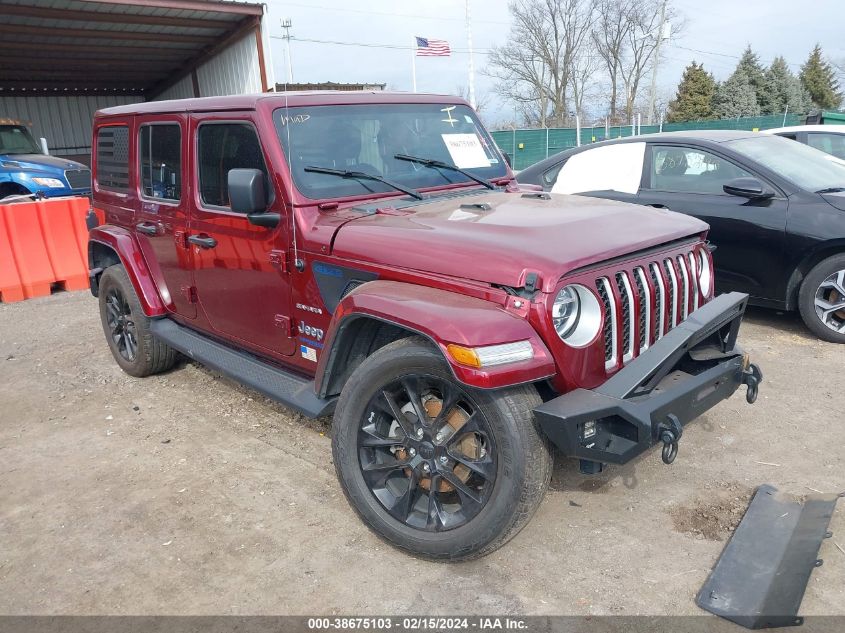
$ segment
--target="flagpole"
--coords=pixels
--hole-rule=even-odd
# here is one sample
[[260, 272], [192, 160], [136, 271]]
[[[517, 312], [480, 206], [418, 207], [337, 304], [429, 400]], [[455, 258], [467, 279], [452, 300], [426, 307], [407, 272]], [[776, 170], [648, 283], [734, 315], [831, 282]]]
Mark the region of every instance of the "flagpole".
[[411, 47], [412, 85], [412, 92], [415, 93], [417, 92], [416, 69], [415, 63], [416, 51], [416, 36], [413, 39], [413, 46]]
[[473, 46], [472, 39], [471, 17], [470, 8], [470, 0], [466, 0], [466, 22], [467, 36], [469, 55], [469, 81], [468, 85], [470, 106], [471, 105], [474, 110], [477, 106], [475, 95], [474, 74]]

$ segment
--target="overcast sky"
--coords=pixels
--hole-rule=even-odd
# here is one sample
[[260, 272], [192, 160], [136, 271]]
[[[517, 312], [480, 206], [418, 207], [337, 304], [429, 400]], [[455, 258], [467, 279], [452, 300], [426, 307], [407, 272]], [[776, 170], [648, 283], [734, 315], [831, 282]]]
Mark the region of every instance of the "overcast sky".
[[[452, 93], [468, 84], [467, 40], [463, 0], [428, 0], [421, 2], [322, 0], [292, 2], [269, 0], [268, 24], [271, 36], [282, 35], [281, 19], [292, 19], [292, 55], [293, 77], [295, 82], [363, 82], [386, 83], [390, 90], [411, 90], [411, 50], [343, 45], [301, 41], [317, 40], [409, 48], [415, 35], [448, 41], [455, 51], [450, 58], [417, 58], [417, 87], [420, 92]], [[765, 63], [782, 54], [796, 73], [817, 41], [828, 56], [835, 59], [845, 59], [845, 0], [813, 0], [803, 3], [787, 0], [670, 0], [687, 21], [684, 33], [662, 50], [658, 84], [661, 94], [673, 93], [685, 66], [693, 59], [702, 63], [720, 80], [730, 75], [743, 48], [749, 43]], [[489, 49], [508, 40], [509, 16], [506, 0], [471, 0], [477, 95], [489, 102], [486, 119], [491, 123], [512, 118], [512, 112], [496, 98], [494, 83], [483, 74]], [[273, 38], [270, 43], [277, 82], [283, 81], [287, 75], [284, 41]]]

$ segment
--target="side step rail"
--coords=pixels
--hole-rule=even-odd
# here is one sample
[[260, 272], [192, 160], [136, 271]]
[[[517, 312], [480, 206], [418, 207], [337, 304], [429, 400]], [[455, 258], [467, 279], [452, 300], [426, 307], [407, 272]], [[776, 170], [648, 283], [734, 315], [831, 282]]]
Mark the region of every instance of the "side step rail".
[[313, 381], [288, 372], [263, 361], [252, 355], [229, 347], [166, 318], [153, 320], [150, 327], [155, 336], [186, 356], [220, 372], [278, 402], [293, 409], [312, 419], [332, 414], [337, 399], [322, 399], [316, 395]]

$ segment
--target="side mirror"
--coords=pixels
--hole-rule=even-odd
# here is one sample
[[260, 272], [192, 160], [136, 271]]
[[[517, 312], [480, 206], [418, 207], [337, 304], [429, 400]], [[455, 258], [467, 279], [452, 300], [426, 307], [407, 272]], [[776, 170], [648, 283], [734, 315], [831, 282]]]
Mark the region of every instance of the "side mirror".
[[280, 220], [280, 215], [276, 213], [267, 213], [268, 197], [265, 185], [265, 177], [262, 171], [257, 169], [231, 169], [228, 173], [228, 189], [231, 209], [235, 212], [246, 214], [248, 220], [255, 225], [271, 228], [277, 226]]
[[757, 179], [752, 177], [742, 177], [730, 181], [723, 186], [723, 190], [726, 194], [756, 200], [766, 199], [774, 197], [775, 192], [769, 189], [761, 182]]
[[49, 150], [48, 146], [47, 139], [41, 136], [40, 140], [40, 144], [42, 152], [45, 155], [49, 155]]

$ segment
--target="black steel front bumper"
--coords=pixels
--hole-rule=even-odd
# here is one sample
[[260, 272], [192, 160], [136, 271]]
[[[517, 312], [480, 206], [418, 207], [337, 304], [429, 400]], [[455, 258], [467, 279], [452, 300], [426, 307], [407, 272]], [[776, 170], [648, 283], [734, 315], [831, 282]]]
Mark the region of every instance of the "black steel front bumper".
[[546, 435], [564, 455], [581, 459], [584, 472], [598, 472], [604, 463], [623, 464], [660, 441], [664, 444], [663, 458], [668, 464], [675, 459], [683, 426], [735, 392], [742, 383], [748, 385], [747, 399], [753, 403], [762, 374], [735, 343], [748, 298], [744, 293], [729, 293], [718, 297], [694, 312], [684, 321], [599, 387], [592, 390], [578, 389], [546, 402], [534, 410], [535, 417]]

